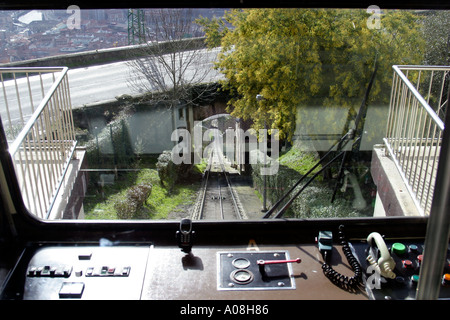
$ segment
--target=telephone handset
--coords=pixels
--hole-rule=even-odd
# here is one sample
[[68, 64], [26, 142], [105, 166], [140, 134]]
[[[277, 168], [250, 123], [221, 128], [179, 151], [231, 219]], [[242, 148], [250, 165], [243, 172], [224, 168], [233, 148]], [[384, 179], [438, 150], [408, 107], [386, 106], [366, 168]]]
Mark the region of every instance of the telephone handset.
[[374, 267], [377, 272], [382, 276], [386, 278], [395, 279], [396, 275], [392, 270], [394, 269], [396, 264], [394, 260], [391, 256], [387, 247], [384, 240], [380, 234], [376, 232], [372, 232], [367, 238], [367, 243], [373, 248], [373, 241], [374, 241], [379, 251], [380, 257], [377, 261], [376, 256], [375, 256], [371, 251], [367, 257], [368, 263]]

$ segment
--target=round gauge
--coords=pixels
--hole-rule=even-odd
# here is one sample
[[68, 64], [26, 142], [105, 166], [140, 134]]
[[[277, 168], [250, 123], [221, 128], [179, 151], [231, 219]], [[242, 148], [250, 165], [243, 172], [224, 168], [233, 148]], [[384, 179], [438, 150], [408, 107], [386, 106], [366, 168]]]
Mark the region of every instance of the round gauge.
[[251, 282], [253, 279], [253, 275], [250, 271], [243, 269], [238, 269], [234, 271], [233, 271], [230, 276], [231, 280], [232, 280], [237, 283], [241, 284], [245, 284]]
[[244, 258], [238, 258], [232, 261], [233, 266], [239, 269], [244, 269], [250, 266], [250, 261], [248, 259]]

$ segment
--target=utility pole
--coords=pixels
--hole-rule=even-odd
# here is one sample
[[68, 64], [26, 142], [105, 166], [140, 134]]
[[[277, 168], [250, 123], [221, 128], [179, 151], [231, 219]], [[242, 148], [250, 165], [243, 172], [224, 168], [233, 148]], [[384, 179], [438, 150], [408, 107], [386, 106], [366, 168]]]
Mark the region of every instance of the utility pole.
[[[267, 188], [266, 183], [267, 185], [267, 179], [266, 174], [264, 174], [263, 183], [263, 207], [261, 211], [262, 212], [267, 212], [267, 208], [266, 204], [267, 200]], [[266, 166], [267, 149], [267, 141], [263, 141], [265, 142], [266, 146], [264, 150], [264, 166]], [[264, 100], [264, 98], [261, 94], [257, 94], [256, 96], [256, 100], [259, 102]], [[267, 128], [266, 119], [264, 122], [264, 129], [267, 130]]]
[[143, 9], [128, 9], [128, 45], [142, 44], [146, 42], [145, 29], [145, 17]]

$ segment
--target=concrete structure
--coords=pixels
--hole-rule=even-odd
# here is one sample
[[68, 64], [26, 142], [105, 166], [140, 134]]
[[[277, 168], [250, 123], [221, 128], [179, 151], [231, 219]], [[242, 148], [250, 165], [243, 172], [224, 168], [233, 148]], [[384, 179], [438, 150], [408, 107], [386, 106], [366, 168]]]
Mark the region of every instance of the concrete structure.
[[392, 159], [386, 153], [385, 145], [376, 145], [374, 147], [371, 165], [371, 172], [374, 182], [377, 186], [377, 192], [376, 203], [374, 212], [374, 216], [418, 216], [420, 215], [408, 190], [406, 185]]
[[449, 93], [444, 91], [446, 79], [450, 71], [450, 67], [440, 66], [393, 66], [394, 74], [386, 131], [383, 145], [374, 147], [371, 169], [373, 179], [378, 189], [375, 216], [428, 216], [431, 212], [444, 129], [444, 124], [439, 115], [444, 114], [449, 104]]

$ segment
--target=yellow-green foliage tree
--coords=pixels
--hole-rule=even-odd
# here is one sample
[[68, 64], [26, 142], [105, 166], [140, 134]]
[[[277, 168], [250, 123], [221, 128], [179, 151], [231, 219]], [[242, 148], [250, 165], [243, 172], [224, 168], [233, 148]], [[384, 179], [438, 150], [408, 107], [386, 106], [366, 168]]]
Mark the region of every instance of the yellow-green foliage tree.
[[[417, 64], [422, 60], [424, 43], [421, 36], [419, 19], [411, 12], [403, 11], [388, 11], [377, 17], [379, 23], [373, 27], [368, 25], [368, 18], [375, 18], [365, 10], [315, 9], [259, 9], [233, 10], [227, 13], [225, 21], [216, 19], [200, 19], [198, 22], [205, 27], [209, 46], [223, 46], [216, 67], [226, 76], [222, 85], [236, 97], [229, 102], [233, 116], [252, 120], [256, 129], [263, 128], [265, 124], [270, 128], [280, 130], [280, 138], [291, 139], [296, 126], [297, 107], [315, 101], [324, 106], [345, 106], [354, 111], [359, 105], [364, 94], [376, 60], [378, 64], [377, 77], [371, 92], [371, 100], [380, 99], [385, 92], [389, 97], [393, 64]], [[257, 102], [257, 94], [263, 95], [264, 99]]]

